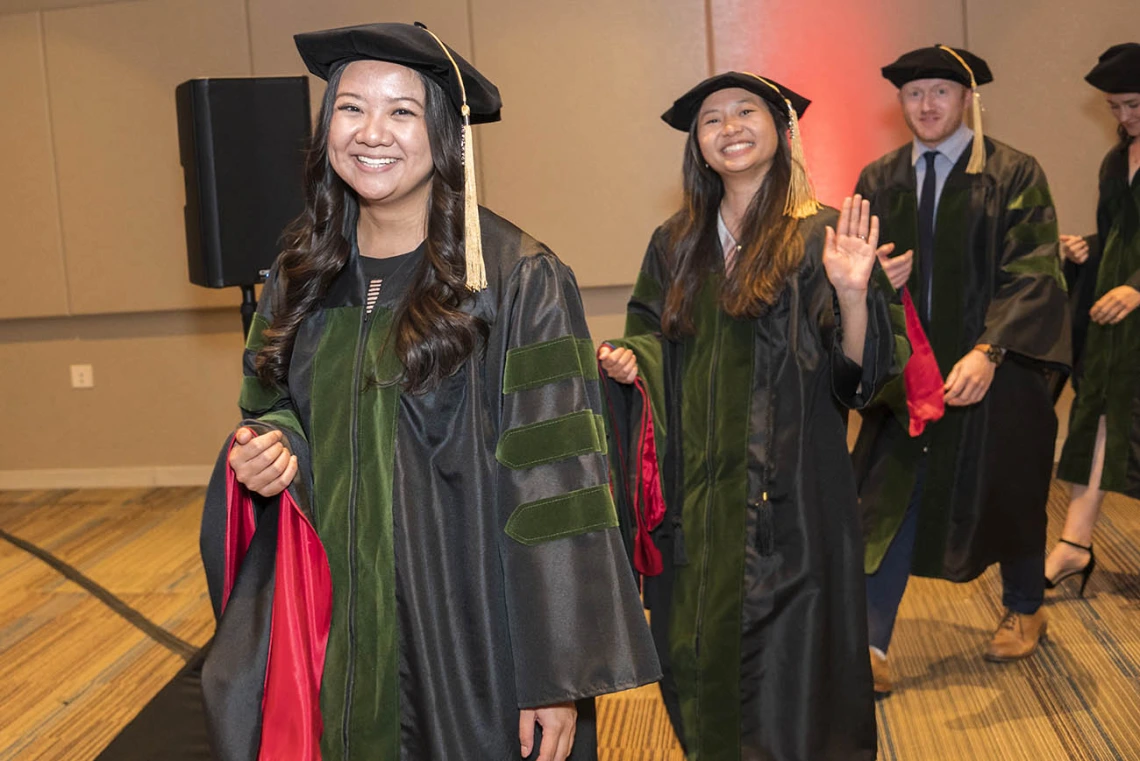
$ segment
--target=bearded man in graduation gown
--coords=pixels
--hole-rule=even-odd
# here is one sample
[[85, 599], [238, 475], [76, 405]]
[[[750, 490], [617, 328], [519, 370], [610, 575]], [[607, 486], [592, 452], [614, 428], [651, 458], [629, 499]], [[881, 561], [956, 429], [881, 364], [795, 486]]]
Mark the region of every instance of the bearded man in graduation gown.
[[[939, 45], [911, 51], [881, 70], [897, 89], [902, 114], [915, 139], [864, 168], [855, 191], [869, 200], [882, 225], [882, 241], [893, 243], [896, 256], [883, 262], [894, 287], [908, 289], [944, 380], [945, 415], [912, 437], [903, 382], [892, 383], [866, 411], [853, 454], [864, 521], [869, 637], [876, 692], [892, 690], [886, 654], [908, 577], [912, 574], [961, 582], [972, 580], [993, 563], [1001, 563], [1004, 610], [984, 657], [994, 661], [1016, 660], [1032, 654], [1045, 630], [1043, 569], [1047, 502], [1057, 426], [1049, 385], [1070, 365], [1070, 320], [1059, 262], [1057, 222], [1047, 181], [1036, 159], [982, 134], [977, 87], [993, 80], [987, 62], [967, 51]], [[969, 111], [974, 129], [963, 122]]]

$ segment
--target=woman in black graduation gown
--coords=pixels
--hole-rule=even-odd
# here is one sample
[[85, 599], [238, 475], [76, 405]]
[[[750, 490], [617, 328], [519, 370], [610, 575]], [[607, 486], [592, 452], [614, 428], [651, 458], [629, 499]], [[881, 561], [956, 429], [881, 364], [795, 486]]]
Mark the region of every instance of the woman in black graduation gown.
[[202, 679], [211, 736], [220, 759], [376, 759], [414, 761], [527, 758], [548, 761], [597, 758], [592, 696], [657, 680], [659, 668], [621, 541], [607, 479], [597, 370], [574, 276], [551, 252], [509, 222], [475, 205], [470, 122], [497, 121], [501, 102], [496, 87], [423, 27], [378, 24], [298, 35], [297, 46], [311, 73], [329, 80], [306, 170], [307, 208], [286, 233], [286, 246], [266, 284], [248, 341], [240, 406], [247, 419], [224, 451], [208, 496], [201, 547], [220, 624]]
[[853, 476], [840, 404], [858, 408], [893, 373], [894, 341], [887, 299], [871, 281], [879, 225], [860, 198], [845, 200], [841, 214], [816, 204], [803, 168], [797, 121], [809, 102], [786, 88], [752, 74], [732, 72], [708, 79], [680, 98], [662, 118], [689, 136], [683, 161], [685, 207], [654, 233], [628, 308], [625, 337], [600, 350], [615, 433], [615, 484], [637, 534], [632, 545], [665, 674], [661, 689], [674, 727], [691, 761], [866, 761], [876, 756], [876, 735], [863, 606], [862, 551]]
[[1059, 542], [1046, 559], [1046, 585], [1051, 587], [1072, 576], [1081, 576], [1081, 596], [1095, 565], [1091, 536], [1107, 491], [1140, 499], [1140, 310], [1140, 162], [1140, 43], [1125, 43], [1108, 49], [1085, 79], [1104, 93], [1118, 124], [1119, 141], [1107, 154], [1100, 169], [1096, 235], [1086, 239], [1075, 236], [1061, 236], [1074, 307], [1075, 397], [1071, 411], [1069, 429], [1058, 468], [1058, 477], [1071, 483], [1071, 501]]

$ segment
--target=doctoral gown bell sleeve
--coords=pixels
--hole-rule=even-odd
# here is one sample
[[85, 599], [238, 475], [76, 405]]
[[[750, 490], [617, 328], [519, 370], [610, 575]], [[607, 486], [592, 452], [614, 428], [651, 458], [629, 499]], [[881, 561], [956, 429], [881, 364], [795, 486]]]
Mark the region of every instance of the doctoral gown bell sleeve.
[[984, 330], [977, 343], [997, 345], [1031, 360], [1067, 372], [1071, 364], [1071, 346], [1066, 334], [1070, 327], [1066, 302], [1067, 296], [1059, 264], [1059, 248], [1057, 221], [1045, 175], [1038, 162], [1031, 160], [1022, 163], [1010, 176], [1010, 199], [1006, 207], [1003, 227], [1007, 231], [999, 251], [999, 267], [993, 295], [985, 314]]
[[499, 438], [495, 456], [499, 463], [500, 553], [504, 574], [519, 707], [537, 707], [620, 690], [658, 680], [661, 670], [642, 614], [637, 587], [626, 560], [608, 481], [605, 434], [597, 367], [577, 287], [571, 271], [547, 253], [521, 259], [499, 316], [508, 323], [501, 383]]

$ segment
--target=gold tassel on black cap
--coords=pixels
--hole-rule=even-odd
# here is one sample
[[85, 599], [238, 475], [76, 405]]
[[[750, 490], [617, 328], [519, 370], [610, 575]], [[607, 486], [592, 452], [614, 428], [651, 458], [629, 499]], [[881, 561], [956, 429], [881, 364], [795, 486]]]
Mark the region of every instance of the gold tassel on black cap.
[[797, 114], [792, 104], [773, 83], [751, 72], [745, 72], [774, 90], [784, 101], [788, 113], [791, 156], [791, 173], [784, 214], [793, 218], [800, 219], [811, 217], [823, 207], [816, 198], [807, 170]]
[[951, 54], [962, 66], [970, 78], [970, 86], [973, 94], [972, 113], [972, 127], [974, 135], [973, 145], [970, 158], [965, 171], [969, 174], [979, 174], [984, 170], [986, 159], [982, 120], [982, 107], [977, 83], [972, 69], [960, 55], [950, 47], [943, 45], [938, 45], [939, 48]]
[[462, 133], [464, 173], [465, 232], [466, 285], [470, 291], [478, 291], [487, 288], [487, 279], [481, 244], [481, 230], [479, 218], [472, 133], [469, 107], [462, 75], [459, 68], [447, 47], [433, 32], [421, 24], [416, 23], [435, 39], [453, 66], [459, 83], [462, 103], [461, 112], [463, 124]]

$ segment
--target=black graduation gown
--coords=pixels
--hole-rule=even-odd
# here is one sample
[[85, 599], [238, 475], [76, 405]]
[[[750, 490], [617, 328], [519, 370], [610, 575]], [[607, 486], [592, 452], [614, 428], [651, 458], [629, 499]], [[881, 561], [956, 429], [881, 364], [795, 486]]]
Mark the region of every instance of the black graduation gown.
[[1070, 283], [1074, 313], [1074, 346], [1080, 375], [1073, 376], [1076, 395], [1070, 413], [1069, 429], [1058, 468], [1058, 477], [1073, 483], [1088, 484], [1099, 417], [1106, 417], [1106, 448], [1100, 488], [1140, 499], [1140, 310], [1135, 311], [1115, 326], [1092, 324], [1088, 312], [1100, 297], [1121, 284], [1140, 290], [1140, 172], [1128, 181], [1128, 144], [1123, 142], [1109, 151], [1100, 168], [1097, 213], [1097, 235], [1090, 238], [1090, 257], [1083, 265], [1066, 262], [1066, 274]]
[[[900, 525], [911, 496], [920, 457], [926, 457], [926, 476], [913, 561], [913, 573], [964, 582], [977, 576], [992, 563], [1040, 552], [1045, 543], [1046, 503], [1053, 462], [1057, 423], [1050, 392], [1057, 373], [1065, 373], [1070, 363], [1070, 320], [1059, 262], [1056, 218], [1044, 172], [1033, 158], [986, 137], [987, 162], [982, 174], [966, 175], [969, 147], [947, 177], [937, 211], [933, 280], [933, 311], [928, 335], [943, 378], [974, 345], [986, 342], [1008, 350], [983, 401], [969, 407], [947, 407], [943, 419], [929, 424], [921, 437], [910, 437], [902, 382], [894, 382], [866, 409], [853, 455], [864, 519], [867, 573], [875, 571]], [[917, 193], [909, 143], [864, 168], [856, 188], [880, 218], [882, 242], [895, 242], [897, 252], [918, 248]], [[908, 286], [923, 314], [922, 273], [917, 263]]]
[[[615, 434], [614, 477], [633, 552], [640, 558], [648, 549], [632, 535], [644, 516], [643, 492], [663, 488], [665, 516], [650, 535], [661, 555], [661, 574], [644, 577], [644, 592], [665, 674], [661, 689], [675, 730], [692, 761], [857, 761], [876, 757], [876, 735], [867, 647], [862, 559], [854, 481], [839, 402], [857, 408], [892, 373], [894, 340], [885, 295], [873, 286], [868, 295], [869, 317], [862, 369], [843, 354], [834, 294], [821, 263], [824, 225], [837, 222], [830, 208], [799, 224], [806, 248], [803, 266], [772, 309], [755, 321], [736, 321], [719, 308], [718, 295], [724, 271], [708, 273], [694, 310], [695, 334], [678, 343], [661, 337], [662, 300], [670, 284], [669, 242], [663, 227], [654, 234], [629, 304], [625, 338], [616, 342], [637, 352], [640, 376], [636, 388], [608, 382], [606, 387]], [[711, 230], [707, 245], [718, 247]]]
[[[279, 582], [282, 560], [295, 550], [261, 535], [279, 509], [274, 499], [260, 511], [250, 546], [268, 556], [279, 572], [247, 580], [257, 564], [219, 548], [232, 544], [218, 527], [228, 520], [216, 486], [203, 523], [203, 555], [220, 621], [203, 680], [213, 742], [220, 759], [264, 759], [286, 724], [301, 723], [292, 758], [437, 760], [518, 758], [518, 710], [578, 699], [580, 714], [573, 759], [594, 759], [596, 752], [592, 696], [654, 682], [660, 671], [621, 540], [609, 487], [597, 370], [574, 276], [552, 253], [508, 222], [482, 209], [483, 250], [490, 284], [465, 306], [489, 324], [487, 340], [465, 364], [434, 391], [405, 393], [390, 330], [418, 256], [386, 279], [371, 317], [363, 310], [365, 283], [355, 253], [297, 332], [286, 386], [265, 387], [251, 371], [283, 286], [273, 275], [265, 287], [248, 341], [241, 408], [258, 426], [281, 429], [296, 448], [313, 454], [288, 494], [309, 527], [303, 544], [320, 549], [328, 584], [310, 583], [321, 563], [296, 594]], [[269, 620], [266, 611], [287, 593], [328, 609], [322, 642], [319, 615], [304, 618], [315, 644], [290, 673], [307, 672], [312, 704], [291, 720], [269, 714], [272, 671], [280, 661], [269, 639], [299, 623], [286, 614]], [[254, 603], [223, 606], [225, 578], [233, 577]]]

